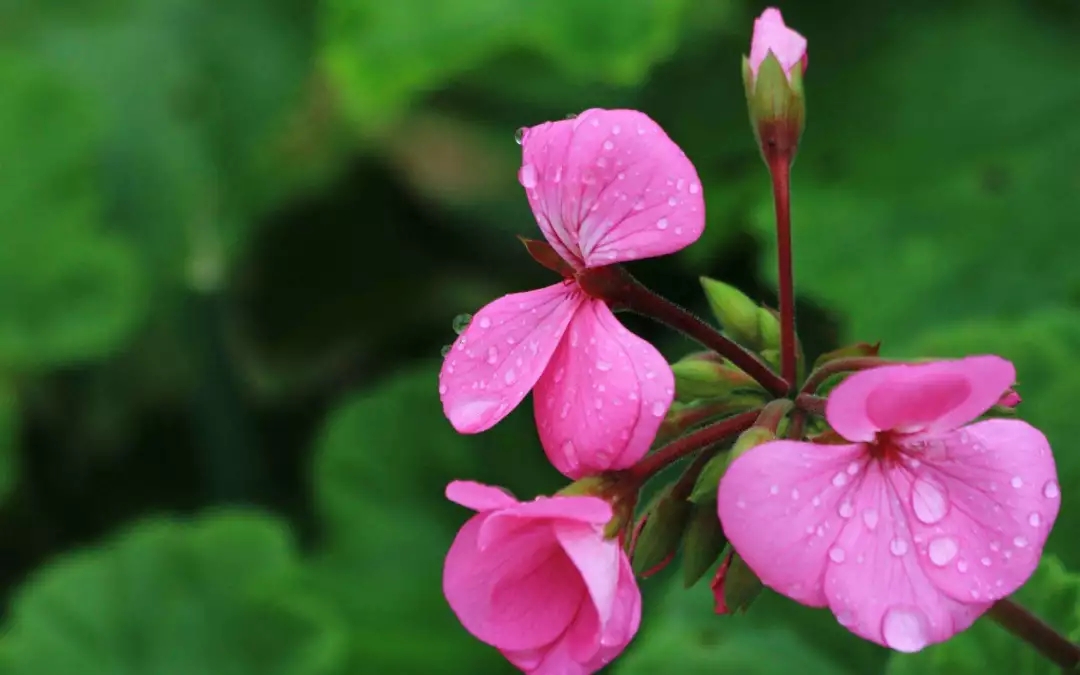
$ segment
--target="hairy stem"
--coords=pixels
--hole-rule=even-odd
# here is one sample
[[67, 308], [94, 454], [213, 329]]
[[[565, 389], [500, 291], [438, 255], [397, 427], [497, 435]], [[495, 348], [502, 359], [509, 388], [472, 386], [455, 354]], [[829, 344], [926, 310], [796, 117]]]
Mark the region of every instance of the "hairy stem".
[[638, 483], [642, 483], [671, 464], [696, 452], [744, 431], [754, 424], [761, 412], [760, 408], [730, 417], [690, 433], [662, 447], [627, 470], [625, 475]]
[[1063, 636], [1048, 624], [1011, 599], [1006, 598], [996, 602], [988, 611], [987, 615], [1012, 634], [1028, 643], [1044, 656], [1069, 673], [1080, 664], [1080, 647]]
[[768, 156], [768, 164], [772, 181], [777, 231], [779, 302], [781, 341], [781, 373], [784, 379], [790, 383], [795, 383], [797, 376], [797, 359], [794, 285], [790, 207], [790, 177], [791, 157], [785, 153]]
[[768, 365], [757, 356], [725, 336], [715, 328], [686, 310], [647, 288], [618, 265], [581, 270], [577, 278], [579, 285], [588, 294], [652, 319], [676, 329], [727, 359], [735, 366], [750, 376], [765, 389], [776, 396], [786, 396], [791, 389], [795, 380], [786, 380], [772, 371]]

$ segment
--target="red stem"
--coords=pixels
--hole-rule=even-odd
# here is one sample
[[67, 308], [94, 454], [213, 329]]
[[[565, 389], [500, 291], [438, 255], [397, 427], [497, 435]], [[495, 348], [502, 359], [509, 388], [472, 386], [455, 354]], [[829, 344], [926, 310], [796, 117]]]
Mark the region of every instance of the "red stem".
[[802, 411], [820, 416], [825, 416], [826, 398], [810, 394], [798, 394], [795, 400], [795, 406]]
[[760, 408], [732, 416], [688, 434], [662, 447], [655, 452], [647, 456], [626, 471], [626, 475], [640, 484], [668, 466], [679, 460], [747, 429], [754, 424], [761, 412]]
[[686, 310], [647, 288], [619, 266], [582, 269], [577, 276], [578, 284], [588, 294], [665, 324], [681, 332], [722, 356], [750, 376], [765, 389], [776, 396], [786, 396], [793, 386], [794, 379], [786, 380], [772, 371], [768, 365], [754, 354], [728, 338], [713, 327]]
[[1028, 643], [1044, 656], [1069, 673], [1080, 664], [1080, 647], [1060, 634], [1048, 624], [1009, 598], [1005, 598], [995, 603], [986, 615], [1015, 636]]
[[771, 154], [767, 159], [772, 181], [777, 230], [778, 260], [779, 304], [781, 341], [781, 374], [787, 382], [795, 383], [797, 376], [797, 360], [792, 249], [792, 239], [790, 215], [790, 176], [791, 158], [788, 153]]

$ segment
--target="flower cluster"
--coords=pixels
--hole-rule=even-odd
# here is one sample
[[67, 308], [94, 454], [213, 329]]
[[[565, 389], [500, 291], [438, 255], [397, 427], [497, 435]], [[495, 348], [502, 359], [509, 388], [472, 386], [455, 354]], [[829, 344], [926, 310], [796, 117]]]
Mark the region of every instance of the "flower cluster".
[[[702, 186], [693, 164], [657, 123], [639, 111], [598, 109], [521, 130], [522, 163], [518, 176], [544, 239], [525, 242], [531, 256], [561, 277], [548, 287], [502, 297], [477, 311], [446, 354], [438, 384], [445, 415], [459, 433], [481, 433], [498, 423], [532, 393], [538, 438], [553, 467], [575, 482], [556, 495], [520, 501], [500, 488], [457, 480], [447, 487], [446, 498], [476, 512], [460, 530], [445, 560], [443, 593], [464, 627], [526, 673], [586, 675], [602, 668], [626, 648], [641, 623], [641, 596], [635, 579], [666, 565], [681, 547], [688, 587], [712, 568], [717, 612], [741, 611], [764, 586], [808, 606], [825, 607], [852, 633], [899, 651], [915, 651], [953, 636], [1023, 584], [1034, 571], [1059, 508], [1059, 488], [1049, 443], [1037, 429], [1011, 415], [1018, 402], [1013, 364], [994, 355], [915, 363], [890, 362], [878, 356], [878, 346], [861, 343], [821, 356], [807, 377], [794, 326], [787, 178], [803, 127], [802, 77], [807, 65], [806, 42], [771, 8], [758, 19], [743, 67], [751, 122], [776, 190], [780, 312], [761, 307], [731, 287], [706, 279], [705, 291], [724, 333], [637, 283], [621, 263], [674, 253], [697, 241], [706, 225]], [[671, 366], [651, 344], [626, 329], [612, 312], [620, 308], [647, 316], [695, 338], [707, 348]], [[641, 487], [662, 469], [691, 457], [681, 476], [634, 516]]]

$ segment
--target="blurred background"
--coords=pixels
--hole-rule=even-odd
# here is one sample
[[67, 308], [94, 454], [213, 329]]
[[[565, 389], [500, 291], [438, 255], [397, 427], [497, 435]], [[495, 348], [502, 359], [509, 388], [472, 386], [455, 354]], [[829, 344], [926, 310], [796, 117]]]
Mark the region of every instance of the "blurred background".
[[[539, 236], [515, 174], [521, 158], [513, 130], [595, 107], [634, 107], [655, 118], [694, 161], [705, 185], [709, 226], [698, 244], [672, 257], [632, 264], [634, 274], [678, 302], [705, 311], [697, 279], [703, 273], [738, 285], [762, 302], [774, 303], [770, 189], [746, 119], [739, 63], [762, 3], [735, 0], [79, 0], [7, 0], [0, 19], [0, 675], [310, 675], [508, 673], [509, 665], [460, 629], [440, 594], [442, 556], [467, 513], [442, 498], [446, 481], [459, 477], [503, 484], [524, 498], [562, 485], [539, 449], [528, 404], [487, 434], [459, 438], [442, 416], [434, 380], [453, 319], [503, 294], [550, 283], [550, 273], [531, 262], [514, 235]], [[811, 356], [848, 340], [881, 341], [888, 357], [1000, 352], [1018, 363], [1023, 416], [1046, 430], [1057, 450], [1064, 503], [1046, 563], [1020, 596], [1060, 629], [1080, 640], [1080, 559], [1076, 401], [1080, 399], [1080, 4], [1072, 0], [794, 2], [781, 5], [786, 21], [809, 38], [808, 125], [794, 175], [795, 253], [801, 332]], [[613, 673], [1052, 673], [1033, 653], [983, 621], [958, 639], [913, 657], [894, 657], [843, 632], [831, 617], [766, 593], [745, 617], [715, 617], [706, 581], [685, 592], [679, 579], [663, 575], [647, 580], [644, 628]], [[675, 359], [691, 346], [632, 316], [627, 323]]]

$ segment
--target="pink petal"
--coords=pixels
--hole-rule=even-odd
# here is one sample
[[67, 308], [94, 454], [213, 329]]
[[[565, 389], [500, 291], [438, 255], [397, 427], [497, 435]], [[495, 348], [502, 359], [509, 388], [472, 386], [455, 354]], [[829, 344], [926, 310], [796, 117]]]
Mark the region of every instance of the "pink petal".
[[502, 488], [490, 486], [470, 481], [453, 481], [447, 487], [445, 493], [447, 499], [462, 506], [481, 512], [505, 508], [517, 504], [517, 500], [507, 491]]
[[468, 521], [454, 540], [444, 566], [443, 589], [449, 604], [465, 628], [479, 639], [500, 649], [513, 650], [537, 649], [550, 643], [562, 634], [576, 614], [587, 591], [575, 567], [556, 541], [549, 522], [539, 521], [533, 526], [516, 530], [513, 535], [482, 549], [478, 546], [478, 536], [489, 515], [479, 514]]
[[619, 577], [619, 563], [621, 552], [618, 541], [605, 539], [601, 530], [593, 526], [562, 521], [553, 525], [556, 538], [567, 555], [577, 568], [585, 584], [600, 623], [606, 623], [610, 618], [613, 610]]
[[705, 226], [705, 212], [700, 180], [690, 160], [654, 121], [639, 111], [590, 109], [570, 120], [550, 122], [528, 129], [523, 140], [523, 163], [519, 175], [541, 230], [551, 245], [574, 267], [590, 267], [669, 254], [697, 241]]
[[588, 668], [574, 659], [571, 653], [569, 642], [563, 638], [542, 649], [519, 651], [503, 651], [504, 656], [513, 664], [529, 675], [590, 675], [595, 671]]
[[884, 475], [879, 461], [870, 461], [845, 497], [847, 518], [840, 535], [829, 550], [824, 586], [829, 605], [839, 622], [857, 635], [899, 651], [912, 652], [948, 638], [969, 626], [990, 605], [961, 603], [942, 593], [927, 575], [922, 559], [925, 554], [925, 540], [920, 543], [911, 533], [911, 521], [903, 502], [912, 492], [911, 478], [905, 470], [896, 470]]
[[674, 378], [669, 365], [656, 349], [624, 328], [602, 301], [590, 299], [584, 302], [573, 318], [566, 335], [552, 357], [549, 368], [535, 385], [534, 402], [539, 435], [546, 453], [556, 468], [565, 475], [575, 479], [592, 473], [625, 468], [637, 462], [648, 450], [673, 399]]
[[[540, 497], [532, 501], [517, 503], [500, 511], [485, 526], [485, 530], [506, 527], [497, 523], [501, 519], [517, 519], [530, 520], [540, 519], [561, 521], [598, 526], [606, 525], [612, 518], [612, 509], [609, 503], [598, 497], [582, 496], [557, 496], [555, 497]], [[480, 537], [482, 547], [489, 536], [483, 532]]]
[[725, 533], [734, 548], [765, 584], [780, 593], [808, 606], [825, 606], [826, 600], [822, 586], [829, 551], [851, 513], [841, 503], [869, 460], [863, 445], [827, 445], [788, 441], [774, 441], [753, 448], [733, 462], [721, 480], [718, 493], [718, 511]]
[[760, 66], [770, 51], [777, 57], [785, 73], [789, 75], [794, 66], [802, 62], [805, 71], [807, 41], [803, 36], [785, 25], [780, 10], [773, 8], [768, 8], [755, 20], [748, 60], [752, 73], [756, 76]]
[[444, 360], [439, 379], [439, 391], [445, 414], [456, 430], [462, 433], [476, 433], [489, 429], [518, 405], [541, 376], [573, 315], [585, 296], [567, 281], [542, 289], [504, 296], [487, 305], [475, 315], [467, 328], [458, 338]]
[[872, 441], [880, 430], [906, 433], [931, 434], [946, 432], [974, 419], [992, 407], [1015, 380], [1015, 370], [1011, 362], [996, 356], [975, 356], [962, 359], [911, 365], [901, 364], [881, 367], [854, 373], [836, 387], [829, 396], [826, 408], [826, 417], [835, 431], [850, 441]]
[[609, 663], [625, 649], [635, 636], [640, 626], [641, 616], [641, 595], [632, 571], [628, 557], [620, 549], [619, 554], [619, 574], [615, 598], [611, 614], [603, 626], [600, 641], [601, 649], [589, 664], [594, 671]]
[[912, 473], [915, 487], [909, 499], [902, 499], [915, 536], [922, 539], [918, 555], [928, 579], [941, 591], [960, 602], [991, 601], [1010, 595], [1026, 582], [1035, 569], [1059, 510], [1060, 502], [1055, 464], [1046, 436], [1027, 423], [1009, 419], [994, 419], [970, 425], [943, 437], [905, 448], [914, 457], [922, 457], [921, 466]]

